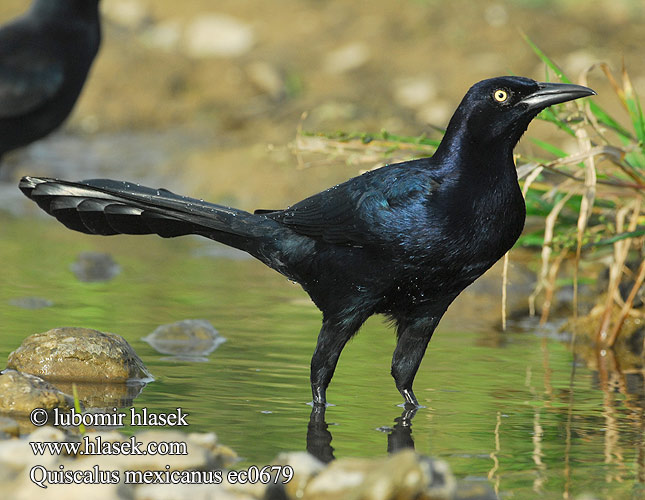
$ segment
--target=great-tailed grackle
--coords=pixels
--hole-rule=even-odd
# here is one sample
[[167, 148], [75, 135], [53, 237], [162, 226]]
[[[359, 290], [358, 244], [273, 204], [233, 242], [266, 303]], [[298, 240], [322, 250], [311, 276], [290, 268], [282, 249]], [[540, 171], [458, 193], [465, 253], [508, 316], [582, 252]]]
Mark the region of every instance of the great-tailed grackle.
[[302, 286], [323, 313], [323, 322], [311, 363], [311, 382], [314, 404], [325, 405], [326, 393], [342, 349], [370, 315], [383, 312], [396, 323], [398, 340], [392, 359], [392, 376], [407, 405], [419, 405], [411, 387], [430, 338], [445, 311], [455, 297], [508, 251], [520, 235], [525, 221], [525, 207], [513, 159], [512, 150], [532, 119], [547, 106], [595, 94], [590, 88], [570, 84], [540, 83], [522, 77], [500, 77], [478, 82], [468, 91], [450, 121], [440, 146], [432, 157], [389, 165], [366, 173], [310, 197], [283, 210], [247, 212], [125, 182], [109, 180], [90, 180], [79, 183], [32, 177], [23, 177], [19, 188], [43, 209], [72, 229], [91, 234], [158, 234], [166, 238], [195, 233], [245, 251]]
[[28, 12], [0, 28], [0, 160], [4, 153], [28, 144], [45, 136], [58, 127], [70, 113], [81, 91], [92, 63], [100, 44], [100, 22], [98, 8], [99, 0], [35, 0]]

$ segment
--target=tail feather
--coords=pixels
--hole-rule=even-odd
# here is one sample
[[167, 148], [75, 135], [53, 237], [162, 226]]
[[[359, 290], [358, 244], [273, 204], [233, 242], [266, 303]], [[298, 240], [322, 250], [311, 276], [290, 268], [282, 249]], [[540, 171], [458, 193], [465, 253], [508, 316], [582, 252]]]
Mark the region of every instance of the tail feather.
[[105, 235], [126, 234], [157, 234], [163, 237], [173, 237], [191, 234], [201, 235], [247, 252], [290, 279], [300, 282], [299, 268], [302, 263], [307, 267], [314, 242], [306, 236], [299, 235], [281, 223], [261, 213], [255, 214], [178, 195], [163, 189], [153, 189], [126, 182], [101, 179], [72, 182], [47, 178], [23, 177], [19, 185], [24, 194], [70, 229], [89, 234]]
[[157, 234], [163, 237], [173, 237], [191, 234], [199, 234], [219, 240], [231, 240], [223, 234], [218, 237], [217, 233], [229, 233], [239, 248], [240, 237], [253, 237], [252, 224], [244, 224], [247, 217], [258, 217], [246, 212], [178, 195], [163, 189], [157, 190], [126, 182], [97, 179], [77, 183], [46, 178], [24, 177], [19, 186], [25, 195], [34, 201], [45, 211], [56, 218], [68, 228], [88, 234], [108, 235], [123, 234]]

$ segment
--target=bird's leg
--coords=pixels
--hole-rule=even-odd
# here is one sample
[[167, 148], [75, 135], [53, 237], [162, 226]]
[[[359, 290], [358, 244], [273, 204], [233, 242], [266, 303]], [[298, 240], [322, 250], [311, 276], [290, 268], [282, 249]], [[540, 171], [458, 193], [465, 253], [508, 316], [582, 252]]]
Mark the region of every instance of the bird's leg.
[[357, 331], [360, 326], [364, 321], [364, 318], [343, 318], [342, 322], [331, 319], [324, 319], [322, 327], [319, 334], [316, 348], [311, 361], [311, 369], [310, 378], [314, 405], [326, 405], [326, 390], [333, 376], [338, 360], [343, 349], [347, 342]]
[[410, 319], [399, 319], [397, 329], [398, 341], [393, 356], [391, 373], [395, 380], [396, 386], [404, 399], [406, 407], [418, 407], [419, 405], [412, 389], [413, 381], [435, 328], [439, 322], [441, 316], [429, 316]]

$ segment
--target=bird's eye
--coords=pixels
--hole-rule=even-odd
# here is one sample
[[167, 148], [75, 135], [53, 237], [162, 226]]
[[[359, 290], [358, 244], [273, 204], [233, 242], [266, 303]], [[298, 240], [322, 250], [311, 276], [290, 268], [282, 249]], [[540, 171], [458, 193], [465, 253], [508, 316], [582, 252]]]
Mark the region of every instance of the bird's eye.
[[494, 91], [493, 96], [495, 100], [496, 101], [500, 103], [505, 102], [508, 98], [508, 92], [502, 89], [498, 89]]

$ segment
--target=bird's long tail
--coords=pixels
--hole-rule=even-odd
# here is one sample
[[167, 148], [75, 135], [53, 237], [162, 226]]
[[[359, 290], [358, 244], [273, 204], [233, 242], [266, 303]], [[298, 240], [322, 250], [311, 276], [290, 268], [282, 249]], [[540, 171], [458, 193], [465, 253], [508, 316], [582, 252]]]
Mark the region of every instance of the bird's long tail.
[[276, 246], [281, 239], [281, 232], [288, 230], [275, 221], [263, 216], [178, 195], [164, 189], [154, 189], [127, 182], [102, 179], [98, 179], [76, 182], [34, 177], [23, 177], [19, 185], [24, 194], [70, 229], [89, 234], [105, 235], [126, 234], [157, 234], [163, 237], [173, 237], [191, 234], [198, 234], [245, 251], [280, 271], [273, 262], [280, 259], [281, 249]]

